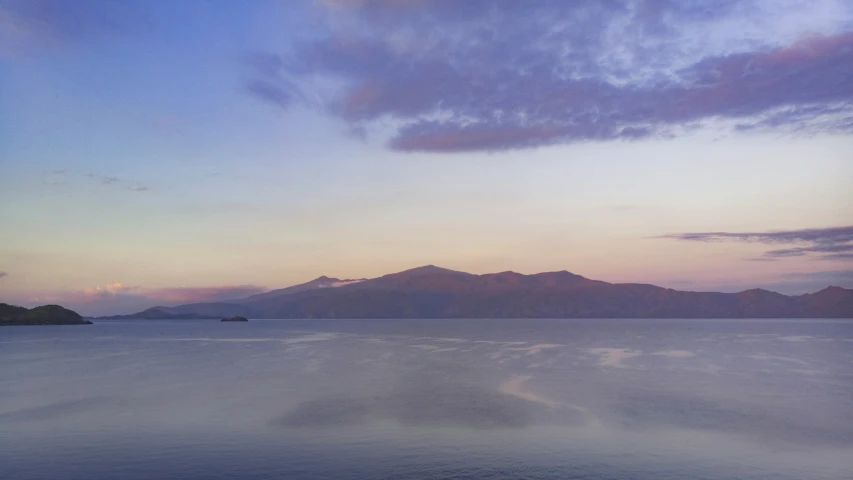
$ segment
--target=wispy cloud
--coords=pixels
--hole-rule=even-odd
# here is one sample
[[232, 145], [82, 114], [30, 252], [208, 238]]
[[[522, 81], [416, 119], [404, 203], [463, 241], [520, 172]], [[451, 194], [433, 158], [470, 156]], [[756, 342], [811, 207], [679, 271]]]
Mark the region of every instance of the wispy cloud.
[[87, 175], [91, 178], [97, 179], [99, 180], [101, 184], [107, 185], [119, 182], [120, 180], [119, 178], [110, 176], [103, 176], [91, 174]]
[[842, 79], [853, 75], [853, 5], [842, 0], [725, 2], [702, 6], [681, 2], [655, 1], [519, 2], [416, 0], [412, 1], [320, 1], [327, 22], [311, 40], [297, 44], [286, 56], [259, 52], [250, 56], [251, 76], [245, 87], [253, 96], [278, 108], [290, 108], [308, 88], [323, 97], [322, 108], [358, 128], [391, 128], [390, 148], [405, 151], [449, 152], [529, 148], [559, 143], [671, 137], [696, 124], [732, 119], [738, 132], [763, 129], [815, 132], [853, 132], [853, 90]]
[[55, 187], [60, 187], [68, 184], [68, 175], [66, 169], [55, 169], [43, 172], [43, 176], [42, 183], [48, 185]]
[[305, 101], [305, 97], [301, 93], [299, 88], [288, 78], [286, 65], [283, 59], [278, 55], [266, 52], [254, 52], [244, 57], [244, 63], [249, 69], [251, 78], [245, 81], [244, 88], [249, 94], [264, 102], [281, 109], [286, 109], [299, 100]]
[[143, 30], [148, 18], [135, 3], [104, 0], [69, 1], [58, 0], [0, 0], [0, 56], [15, 57], [45, 48], [55, 49], [94, 43], [103, 41]]
[[109, 176], [90, 173], [85, 175], [103, 185], [115, 185], [120, 186], [128, 190], [138, 192], [148, 191], [149, 187], [140, 183], [114, 176]]
[[853, 244], [831, 244], [819, 245], [808, 247], [800, 247], [794, 248], [773, 250], [765, 252], [765, 256], [772, 257], [784, 257], [803, 256], [809, 253], [828, 253], [853, 252]]
[[783, 244], [801, 241], [812, 242], [848, 242], [853, 241], [853, 226], [806, 229], [781, 231], [761, 232], [710, 232], [669, 234], [659, 237], [692, 241], [716, 241], [737, 240], [772, 244], [776, 243]]
[[82, 174], [69, 171], [65, 169], [56, 169], [43, 172], [42, 184], [58, 187], [69, 185], [82, 180], [84, 181], [95, 182], [99, 185], [115, 188], [122, 188], [131, 191], [138, 192], [142, 192], [150, 190], [149, 186], [136, 181], [116, 176], [91, 173]]
[[9, 276], [9, 273], [4, 271], [0, 271], [0, 278], [3, 278]]
[[793, 230], [765, 232], [707, 232], [667, 234], [657, 238], [699, 242], [712, 242], [731, 241], [752, 242], [766, 244], [799, 244], [804, 245], [788, 248], [767, 250], [758, 260], [769, 261], [780, 258], [795, 257], [800, 257], [812, 254], [820, 254], [817, 258], [829, 260], [840, 260], [853, 258], [853, 226]]
[[274, 82], [268, 80], [254, 79], [246, 82], [245, 88], [251, 94], [262, 100], [279, 108], [288, 108], [292, 103], [293, 97], [286, 89]]

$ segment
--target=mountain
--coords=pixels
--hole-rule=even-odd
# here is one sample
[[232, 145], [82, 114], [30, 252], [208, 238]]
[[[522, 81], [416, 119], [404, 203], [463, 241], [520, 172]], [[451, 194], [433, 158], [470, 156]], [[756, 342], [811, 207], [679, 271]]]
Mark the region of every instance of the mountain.
[[0, 325], [6, 326], [13, 325], [68, 325], [91, 324], [92, 322], [83, 319], [80, 315], [73, 311], [57, 305], [47, 305], [36, 307], [31, 309], [0, 303]]
[[799, 300], [806, 304], [808, 311], [813, 312], [816, 316], [834, 318], [850, 318], [853, 311], [853, 290], [834, 286], [830, 286], [816, 293], [801, 295]]
[[754, 289], [736, 293], [696, 292], [680, 291], [647, 284], [616, 284], [590, 279], [565, 271], [525, 275], [510, 271], [478, 275], [428, 265], [367, 280], [341, 280], [324, 277], [299, 285], [225, 303], [192, 304], [169, 308], [156, 307], [168, 314], [195, 314], [220, 317], [240, 315], [252, 318], [853, 318], [853, 290], [836, 287], [830, 287], [812, 294], [789, 296], [761, 289]]

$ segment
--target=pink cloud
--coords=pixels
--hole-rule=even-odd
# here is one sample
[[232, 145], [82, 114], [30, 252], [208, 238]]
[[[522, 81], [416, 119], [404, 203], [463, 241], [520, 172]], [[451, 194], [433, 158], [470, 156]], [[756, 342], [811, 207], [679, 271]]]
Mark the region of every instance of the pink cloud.
[[814, 34], [805, 37], [787, 47], [779, 49], [764, 55], [756, 59], [756, 63], [765, 66], [794, 65], [804, 65], [818, 61], [823, 57], [835, 55], [844, 50], [853, 48], [853, 33], [846, 33], [833, 36], [826, 36]]

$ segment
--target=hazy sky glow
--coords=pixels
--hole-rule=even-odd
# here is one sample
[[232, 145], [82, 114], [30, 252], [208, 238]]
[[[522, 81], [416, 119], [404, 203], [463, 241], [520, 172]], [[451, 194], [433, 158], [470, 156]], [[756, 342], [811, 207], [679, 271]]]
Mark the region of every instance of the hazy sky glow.
[[354, 0], [210, 2], [0, 0], [0, 300], [27, 305], [57, 301], [89, 314], [122, 313], [155, 305], [235, 298], [328, 275], [344, 278], [369, 277], [426, 264], [479, 273], [513, 270], [524, 273], [563, 270], [611, 282], [647, 282], [680, 289], [733, 291], [759, 286], [787, 293], [811, 291], [833, 284], [853, 288], [853, 4], [846, 0], [648, 1]]

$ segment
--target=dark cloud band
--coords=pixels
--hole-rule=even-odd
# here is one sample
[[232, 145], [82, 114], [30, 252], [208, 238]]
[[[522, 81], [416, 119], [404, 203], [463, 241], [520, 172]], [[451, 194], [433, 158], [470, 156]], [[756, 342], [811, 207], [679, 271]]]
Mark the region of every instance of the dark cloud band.
[[702, 242], [738, 241], [768, 244], [806, 244], [806, 246], [771, 250], [764, 253], [764, 259], [770, 259], [790, 257], [800, 257], [815, 253], [822, 254], [819, 258], [829, 260], [841, 260], [853, 258], [853, 226], [766, 232], [715, 232], [681, 233], [664, 235], [658, 238]]

